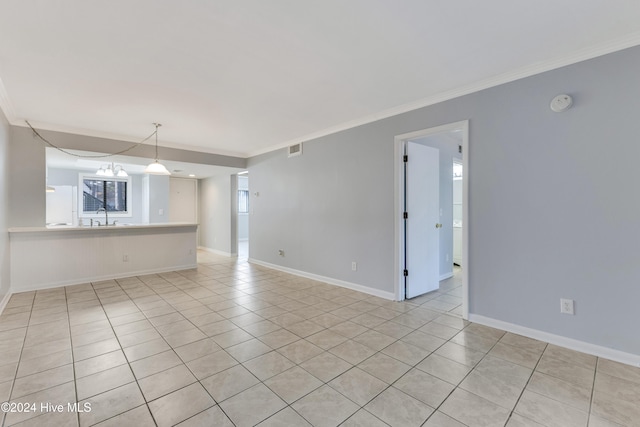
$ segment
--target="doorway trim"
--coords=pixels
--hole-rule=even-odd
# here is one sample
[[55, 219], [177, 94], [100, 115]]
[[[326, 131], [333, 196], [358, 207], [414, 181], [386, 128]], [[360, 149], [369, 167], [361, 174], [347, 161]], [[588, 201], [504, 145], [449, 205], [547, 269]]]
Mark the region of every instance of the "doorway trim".
[[462, 317], [467, 320], [469, 316], [469, 258], [468, 251], [469, 243], [469, 150], [469, 119], [394, 136], [394, 222], [395, 226], [394, 251], [395, 256], [394, 267], [394, 294], [397, 301], [405, 301], [404, 277], [403, 272], [404, 268], [405, 250], [404, 221], [403, 215], [404, 209], [404, 198], [405, 190], [403, 158], [407, 141], [432, 135], [458, 130], [462, 131], [463, 163], [463, 243], [462, 260], [463, 264], [462, 275]]

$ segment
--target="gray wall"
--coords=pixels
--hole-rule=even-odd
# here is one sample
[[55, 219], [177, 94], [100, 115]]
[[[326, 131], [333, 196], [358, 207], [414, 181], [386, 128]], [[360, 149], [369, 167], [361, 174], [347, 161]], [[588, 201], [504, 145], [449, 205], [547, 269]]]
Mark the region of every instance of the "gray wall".
[[200, 218], [199, 236], [200, 240], [199, 245], [203, 247], [228, 254], [235, 254], [235, 245], [232, 239], [232, 181], [235, 181], [235, 175], [231, 176], [220, 176], [200, 180], [198, 185]]
[[8, 231], [9, 225], [9, 206], [10, 200], [9, 196], [10, 182], [10, 171], [9, 152], [11, 133], [10, 127], [2, 111], [0, 109], [0, 301], [3, 300], [9, 291], [10, 286], [9, 239]]
[[[640, 108], [640, 48], [636, 47], [451, 100], [304, 143], [304, 155], [288, 159], [283, 149], [249, 159], [252, 193], [258, 191], [260, 196], [251, 200], [254, 213], [250, 219], [250, 252], [255, 259], [392, 292], [394, 280], [394, 136], [461, 120], [470, 119], [469, 168], [465, 172], [469, 177], [469, 259], [470, 313], [640, 355], [640, 341], [636, 330], [640, 283], [640, 199], [637, 195], [637, 160], [640, 156], [636, 117]], [[576, 105], [560, 115], [549, 110], [549, 101], [559, 93], [570, 93]], [[559, 298], [576, 299], [576, 316], [559, 314]], [[350, 272], [350, 261], [358, 261], [359, 271]], [[277, 256], [277, 249], [285, 249], [285, 258]]]
[[170, 180], [170, 176], [156, 175], [148, 175], [148, 190], [149, 202], [148, 206], [149, 210], [149, 223], [164, 223], [169, 222], [169, 214]]
[[[12, 126], [11, 131], [12, 136], [10, 142], [11, 147], [9, 167], [11, 180], [9, 223], [11, 227], [28, 226], [44, 226], [46, 205], [45, 193], [42, 189], [45, 185], [45, 170], [46, 166], [45, 143], [33, 135], [32, 131], [28, 128]], [[62, 148], [97, 152], [112, 153], [130, 147], [133, 143], [123, 141], [49, 131], [40, 131], [43, 137]], [[247, 159], [162, 147], [162, 159], [214, 165], [244, 168]], [[154, 147], [144, 144], [131, 151], [127, 155], [150, 158], [154, 156]], [[157, 208], [155, 212], [156, 218], [150, 218], [150, 222], [168, 222], [168, 210], [161, 218], [157, 218]], [[160, 179], [157, 183], [164, 190], [164, 180]], [[167, 205], [168, 209], [168, 178], [166, 177]]]

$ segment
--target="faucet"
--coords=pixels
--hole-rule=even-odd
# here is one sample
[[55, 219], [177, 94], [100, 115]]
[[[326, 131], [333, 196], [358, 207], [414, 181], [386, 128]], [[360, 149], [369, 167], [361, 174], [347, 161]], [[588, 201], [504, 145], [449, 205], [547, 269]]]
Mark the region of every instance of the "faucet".
[[105, 215], [105, 226], [108, 226], [108, 216], [107, 209], [103, 207], [104, 208], [99, 208], [96, 212], [96, 214], [101, 213], [99, 212], [104, 211]]

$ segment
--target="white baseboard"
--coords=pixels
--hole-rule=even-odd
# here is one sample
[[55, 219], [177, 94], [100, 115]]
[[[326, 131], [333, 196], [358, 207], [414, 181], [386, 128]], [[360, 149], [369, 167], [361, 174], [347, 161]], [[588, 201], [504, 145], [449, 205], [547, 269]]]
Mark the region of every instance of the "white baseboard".
[[542, 331], [529, 328], [519, 325], [494, 319], [480, 315], [469, 313], [469, 321], [491, 327], [503, 330], [556, 345], [611, 360], [633, 366], [640, 367], [640, 355], [637, 355], [582, 341]]
[[440, 281], [445, 280], [454, 276], [453, 272], [449, 272], [449, 273], [442, 274], [439, 279]]
[[30, 285], [23, 285], [18, 289], [12, 285], [11, 289], [11, 293], [16, 293], [50, 289], [65, 286], [70, 286], [87, 283], [131, 277], [136, 276], [141, 276], [150, 274], [154, 274], [192, 269], [197, 269], [197, 262], [196, 264], [192, 264], [155, 269], [133, 271], [124, 273], [109, 275], [95, 276], [78, 279], [75, 279]]
[[0, 315], [2, 314], [8, 303], [12, 295], [12, 293], [9, 289], [4, 297], [0, 303]]
[[272, 269], [315, 280], [327, 283], [333, 285], [361, 292], [374, 296], [390, 300], [395, 300], [395, 296], [393, 292], [388, 292], [341, 280], [293, 269], [250, 258], [249, 257], [248, 262], [267, 267]]
[[222, 251], [215, 249], [202, 246], [198, 246], [198, 249], [207, 252], [219, 255], [228, 257], [232, 257], [237, 256], [237, 254], [233, 254], [229, 252]]

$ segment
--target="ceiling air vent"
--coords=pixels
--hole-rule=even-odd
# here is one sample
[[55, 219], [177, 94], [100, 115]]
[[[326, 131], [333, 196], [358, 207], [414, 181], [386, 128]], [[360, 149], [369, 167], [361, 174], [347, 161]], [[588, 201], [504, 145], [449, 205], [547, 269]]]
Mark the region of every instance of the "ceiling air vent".
[[292, 157], [301, 155], [302, 153], [302, 143], [298, 143], [290, 146], [288, 146], [288, 157]]

